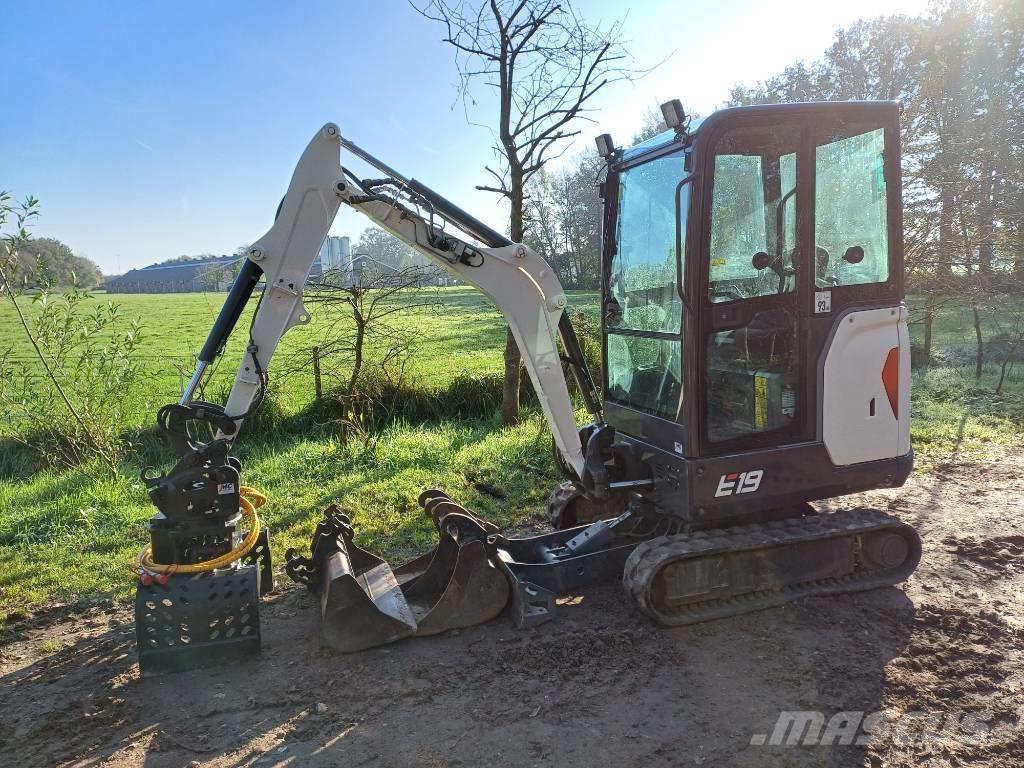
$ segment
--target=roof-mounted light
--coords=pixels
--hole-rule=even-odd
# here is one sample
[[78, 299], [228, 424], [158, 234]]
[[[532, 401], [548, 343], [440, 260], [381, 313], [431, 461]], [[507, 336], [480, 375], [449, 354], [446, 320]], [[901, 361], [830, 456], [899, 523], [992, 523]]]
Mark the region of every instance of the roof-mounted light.
[[685, 130], [688, 118], [679, 98], [673, 100], [666, 102], [660, 107], [666, 126], [679, 132]]
[[615, 147], [611, 135], [606, 133], [598, 136], [595, 139], [599, 156], [606, 160], [612, 157], [615, 152]]

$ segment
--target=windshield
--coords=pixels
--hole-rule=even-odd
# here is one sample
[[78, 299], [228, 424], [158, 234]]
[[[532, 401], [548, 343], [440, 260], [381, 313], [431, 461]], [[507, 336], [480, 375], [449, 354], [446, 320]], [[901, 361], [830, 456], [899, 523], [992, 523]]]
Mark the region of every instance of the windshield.
[[[681, 329], [682, 316], [681, 303], [676, 286], [676, 221], [675, 202], [676, 188], [685, 175], [682, 152], [658, 158], [622, 172], [619, 177], [618, 207], [616, 246], [608, 276], [608, 297], [613, 310], [606, 315], [608, 327], [633, 330], [678, 333]], [[688, 189], [683, 187], [681, 207], [685, 213]]]
[[681, 232], [685, 232], [685, 219], [688, 206], [689, 184], [679, 185], [685, 176], [683, 152], [677, 152], [622, 171], [619, 176], [617, 220], [614, 252], [607, 273], [604, 307], [605, 327], [607, 331], [606, 363], [607, 379], [606, 397], [613, 401], [669, 419], [678, 419], [682, 404], [682, 306], [677, 287], [676, 229], [677, 225], [677, 193]]

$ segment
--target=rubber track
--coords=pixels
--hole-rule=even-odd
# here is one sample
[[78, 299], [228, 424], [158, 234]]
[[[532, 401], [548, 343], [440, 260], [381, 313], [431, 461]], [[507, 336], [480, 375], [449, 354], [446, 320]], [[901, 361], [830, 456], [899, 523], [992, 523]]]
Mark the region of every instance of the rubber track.
[[[660, 537], [645, 542], [637, 547], [626, 562], [623, 575], [624, 585], [642, 612], [663, 625], [678, 626], [737, 615], [780, 605], [804, 596], [840, 594], [893, 585], [906, 579], [917, 566], [921, 555], [920, 539], [914, 529], [896, 518], [875, 509], [859, 508], [850, 510], [760, 524]], [[867, 570], [861, 562], [856, 562], [854, 571], [847, 576], [794, 583], [729, 597], [716, 598], [672, 608], [660, 608], [651, 604], [650, 587], [660, 569], [678, 560], [719, 556], [735, 552], [772, 548], [837, 537], [855, 536], [884, 529], [900, 533], [908, 540], [909, 550], [907, 559], [899, 568], [892, 570]]]

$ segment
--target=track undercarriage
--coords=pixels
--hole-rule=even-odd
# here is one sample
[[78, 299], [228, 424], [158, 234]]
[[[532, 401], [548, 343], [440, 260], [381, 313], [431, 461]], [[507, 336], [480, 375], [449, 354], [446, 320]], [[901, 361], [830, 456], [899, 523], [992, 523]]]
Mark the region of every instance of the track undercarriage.
[[921, 556], [920, 540], [913, 528], [878, 510], [863, 508], [820, 514], [807, 505], [780, 511], [781, 519], [717, 529], [685, 531], [679, 521], [640, 515], [628, 510], [612, 518], [532, 537], [507, 537], [439, 491], [430, 489], [420, 496], [420, 504], [439, 530], [440, 542], [433, 550], [393, 570], [382, 560], [355, 545], [351, 523], [332, 506], [315, 534], [310, 559], [289, 551], [287, 572], [320, 596], [325, 643], [339, 651], [350, 652], [412, 636], [421, 636], [489, 621], [507, 608], [516, 626], [532, 626], [554, 618], [557, 596], [620, 579], [640, 610], [662, 626], [677, 626], [733, 616], [779, 605], [801, 597], [859, 591], [901, 583], [914, 569]]

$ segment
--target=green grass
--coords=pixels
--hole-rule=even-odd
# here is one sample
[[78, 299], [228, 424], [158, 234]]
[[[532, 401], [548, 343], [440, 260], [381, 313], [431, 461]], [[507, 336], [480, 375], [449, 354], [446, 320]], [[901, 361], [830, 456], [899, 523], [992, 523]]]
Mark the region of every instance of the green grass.
[[[537, 519], [548, 491], [558, 481], [549, 456], [549, 433], [539, 414], [533, 412], [516, 428], [500, 429], [493, 416], [462, 418], [456, 413], [423, 421], [396, 421], [386, 424], [371, 447], [340, 443], [335, 429], [317, 426], [317, 413], [307, 410], [314, 396], [311, 370], [300, 368], [277, 383], [272, 414], [249, 422], [237, 446], [246, 482], [271, 494], [263, 515], [271, 528], [279, 566], [286, 548], [306, 549], [320, 509], [334, 501], [351, 513], [361, 543], [397, 561], [434, 541], [431, 526], [415, 503], [421, 489], [438, 485], [488, 519], [505, 526]], [[66, 472], [38, 469], [34, 456], [2, 440], [5, 425], [0, 422], [0, 621], [45, 603], [121, 599], [131, 595], [133, 581], [128, 566], [147, 537], [145, 525], [153, 511], [138, 477], [144, 463], [167, 467], [173, 458], [148, 429], [116, 477], [97, 464]], [[1024, 417], [1024, 366], [1022, 362], [999, 399], [993, 395], [998, 371], [991, 363], [977, 382], [970, 368], [944, 367], [915, 372], [912, 434], [920, 472], [953, 455], [972, 455], [995, 445], [1019, 444]], [[405, 372], [408, 386], [440, 397], [460, 377], [500, 374], [505, 333], [497, 311], [472, 288], [452, 288], [442, 292], [443, 310], [423, 310], [399, 318], [419, 335]], [[124, 395], [133, 403], [127, 427], [150, 427], [157, 407], [177, 399], [180, 383], [175, 363], [189, 370], [223, 299], [223, 294], [97, 296], [121, 302], [127, 316], [142, 316], [146, 334], [142, 349], [149, 373], [144, 383]], [[301, 361], [331, 326], [331, 311], [313, 306], [314, 324], [291, 331], [283, 340], [274, 363], [291, 358]], [[973, 344], [969, 308], [950, 304], [940, 313], [935, 330], [936, 349]], [[245, 340], [242, 335], [233, 338], [207, 392], [219, 396], [229, 387]], [[0, 339], [19, 339], [12, 309], [0, 303]], [[597, 298], [591, 292], [571, 295], [572, 306], [597, 316]]]
[[[367, 450], [351, 441], [346, 448], [339, 443], [336, 429], [316, 427], [318, 413], [307, 411], [315, 395], [312, 373], [308, 364], [284, 378], [275, 377], [273, 413], [249, 420], [235, 451], [244, 464], [244, 482], [269, 492], [271, 500], [261, 513], [271, 528], [278, 565], [287, 547], [306, 548], [320, 510], [332, 501], [350, 511], [362, 544], [400, 559], [433, 541], [432, 527], [415, 502], [421, 489], [440, 485], [477, 512], [502, 525], [521, 523], [536, 515], [557, 478], [549, 454], [549, 433], [538, 413], [530, 411], [518, 427], [501, 430], [493, 417], [389, 424]], [[128, 567], [147, 538], [145, 523], [154, 513], [138, 474], [146, 463], [165, 468], [174, 460], [150, 429], [158, 407], [180, 396], [178, 364], [188, 373], [224, 298], [223, 294], [97, 296], [95, 300], [120, 302], [126, 317], [142, 317], [145, 335], [140, 352], [147, 364], [148, 378], [125, 396], [133, 402], [126, 428], [144, 428], [139, 447], [114, 476], [96, 463], [67, 473], [38, 469], [34, 456], [0, 437], [0, 617], [44, 602], [128, 597], [133, 585]], [[439, 295], [443, 305], [396, 317], [418, 336], [405, 371], [406, 385], [437, 398], [458, 379], [501, 374], [504, 326], [496, 309], [473, 288], [448, 288]], [[308, 301], [315, 321], [284, 336], [274, 362], [308, 359], [308, 350], [324, 338], [339, 314]], [[221, 398], [229, 388], [246, 339], [236, 333], [206, 390]], [[0, 303], [0, 338], [17, 340], [19, 330], [12, 307]], [[596, 296], [582, 292], [571, 295], [572, 305], [596, 315]], [[477, 488], [497, 489], [505, 498], [497, 499]], [[23, 351], [26, 365], [35, 365]]]
[[[501, 348], [504, 343], [504, 328], [497, 310], [481, 293], [467, 286], [424, 291], [417, 299], [412, 293], [402, 300], [409, 302], [436, 299], [436, 306], [415, 309], [408, 314], [395, 316], [396, 324], [418, 335], [404, 374], [412, 385], [429, 390], [443, 388], [460, 370], [470, 374], [497, 373], [502, 370]], [[176, 366], [182, 367], [186, 381], [194, 366], [196, 357], [225, 299], [222, 293], [193, 293], [189, 294], [96, 294], [95, 301], [113, 301], [120, 304], [125, 318], [139, 317], [145, 326], [138, 354], [146, 363], [150, 373], [144, 387], [130, 395], [135, 401], [129, 426], [150, 424], [158, 407], [179, 397], [182, 377]], [[284, 336], [274, 356], [275, 369], [292, 371], [283, 379], [275, 375], [282, 406], [293, 413], [313, 400], [314, 386], [311, 364], [311, 348], [339, 329], [349, 328], [348, 315], [338, 305], [322, 306], [307, 296], [306, 303], [314, 319], [309, 326], [294, 328]], [[252, 300], [206, 386], [208, 397], [227, 391], [233, 381], [238, 362], [247, 343], [246, 330], [256, 303]], [[10, 339], [19, 344], [17, 358], [29, 365], [36, 365], [27, 346], [20, 343], [23, 336], [13, 308], [6, 302], [0, 302], [0, 340]], [[597, 296], [592, 292], [569, 292], [573, 307], [597, 314]], [[26, 310], [32, 311], [33, 305], [25, 303]], [[325, 371], [332, 361], [324, 360]]]
[[[348, 511], [365, 546], [400, 557], [432, 542], [432, 527], [415, 502], [425, 487], [440, 486], [487, 518], [504, 525], [521, 523], [537, 512], [556, 478], [550, 462], [548, 440], [539, 416], [532, 415], [515, 428], [499, 429], [493, 421], [443, 422], [426, 425], [395, 424], [384, 431], [370, 449], [344, 449], [335, 438], [289, 436], [257, 442], [241, 440], [237, 453], [243, 463], [245, 482], [270, 493], [270, 502], [260, 513], [272, 530], [274, 546], [278, 559], [288, 547], [306, 549], [320, 510], [333, 501]], [[27, 481], [0, 484], [0, 605], [5, 610], [53, 599], [65, 601], [94, 596], [127, 596], [133, 583], [127, 567], [146, 538], [145, 523], [153, 513], [140, 480], [113, 476], [98, 467], [87, 467], [72, 473], [40, 472]], [[495, 488], [506, 498], [492, 497]]]
[[[991, 446], [1021, 445], [1024, 428], [1024, 362], [1015, 363], [999, 397], [994, 394], [1000, 375], [998, 360], [987, 359], [980, 379], [975, 378], [974, 365], [976, 346], [972, 312], [968, 301], [950, 300], [942, 303], [933, 324], [932, 357], [941, 364], [914, 371], [911, 434], [919, 471], [926, 471], [933, 463], [953, 457], [964, 457], [984, 453]], [[982, 311], [982, 338], [987, 341], [1002, 331], [998, 319], [1007, 322], [1005, 308], [1001, 309], [1002, 319], [990, 308]], [[907, 302], [911, 310], [911, 339], [913, 344], [920, 344], [923, 337], [918, 311], [925, 304], [919, 297], [910, 297]]]
[[1024, 427], [1024, 388], [1019, 374], [1005, 386], [1001, 397], [993, 394], [999, 375], [998, 366], [986, 364], [981, 380], [975, 380], [973, 368], [936, 368], [914, 372], [911, 434], [919, 471], [926, 471], [933, 463], [955, 457], [967, 457], [981, 455], [992, 446], [1021, 446]]

